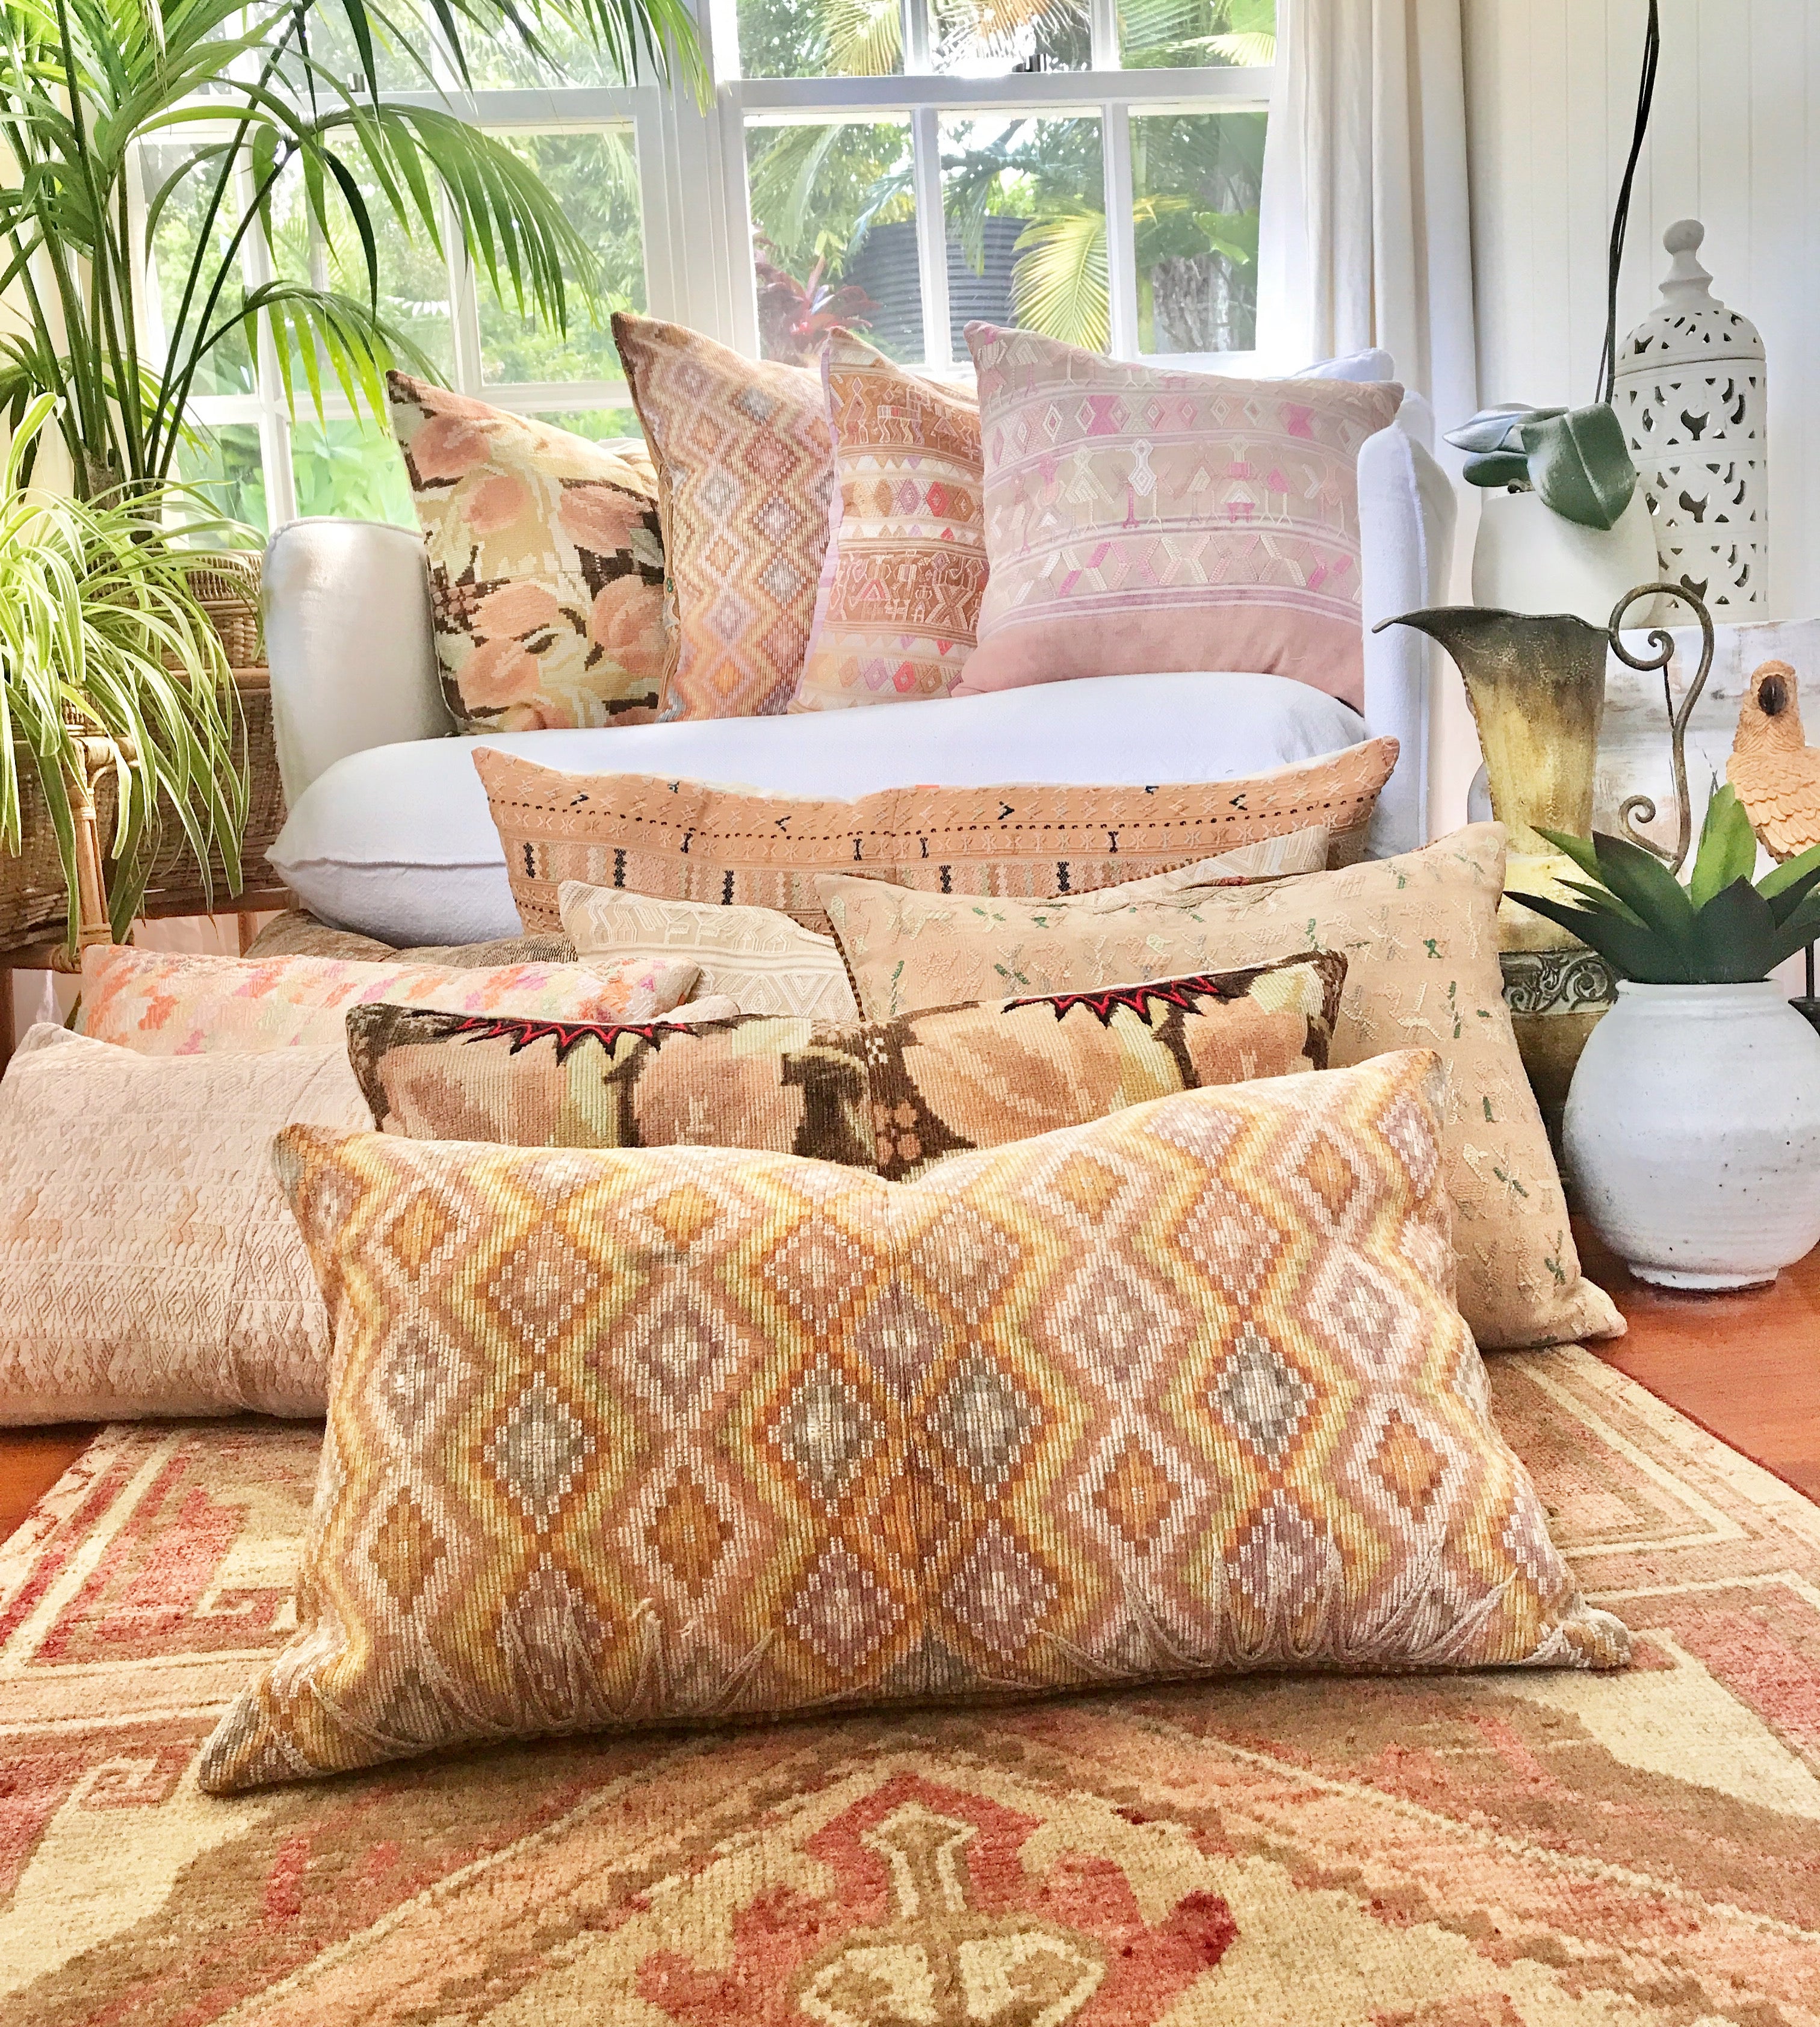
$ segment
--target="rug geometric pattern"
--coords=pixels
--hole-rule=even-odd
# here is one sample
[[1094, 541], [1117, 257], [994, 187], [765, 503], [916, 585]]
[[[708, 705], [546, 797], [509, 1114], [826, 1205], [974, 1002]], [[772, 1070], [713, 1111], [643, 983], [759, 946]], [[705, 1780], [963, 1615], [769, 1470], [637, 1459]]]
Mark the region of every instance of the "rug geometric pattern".
[[196, 1792], [194, 1758], [223, 1707], [290, 1629], [290, 1581], [316, 1475], [317, 1436], [298, 1424], [133, 1425], [107, 1431], [0, 1553], [0, 2017], [26, 2027], [98, 2019], [393, 2027], [429, 2021], [711, 2027], [711, 2023], [1057, 2022], [1057, 2027], [1814, 2027], [1820, 1992], [1820, 1510], [1579, 1350], [1493, 1361], [1493, 1403], [1582, 1582], [1639, 1633], [1636, 1663], [1621, 1674], [1259, 1679], [960, 1712], [807, 1722], [721, 1736], [649, 1735], [490, 1749], [227, 1801]]

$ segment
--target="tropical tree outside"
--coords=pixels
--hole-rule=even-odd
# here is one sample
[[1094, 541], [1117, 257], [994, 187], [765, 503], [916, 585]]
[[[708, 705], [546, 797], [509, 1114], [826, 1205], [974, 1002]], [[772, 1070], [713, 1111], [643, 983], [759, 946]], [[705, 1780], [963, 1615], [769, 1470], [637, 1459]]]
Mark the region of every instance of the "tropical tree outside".
[[[1255, 342], [1257, 220], [1265, 125], [1262, 113], [1172, 110], [1132, 116], [1134, 212], [1140, 345], [1147, 353], [1249, 350]], [[947, 236], [975, 275], [984, 271], [988, 218], [1021, 220], [1009, 294], [1015, 320], [1050, 336], [1099, 350], [1109, 342], [1110, 289], [1100, 123], [1093, 116], [1057, 114], [944, 118], [940, 127], [942, 177]], [[910, 134], [903, 120], [753, 125], [748, 139], [754, 227], [769, 242], [768, 260], [799, 278], [818, 264], [827, 278], [840, 279], [876, 228], [914, 220]], [[748, 76], [891, 75], [903, 68], [899, 0], [740, 0], [742, 67]], [[1080, 0], [932, 0], [936, 69], [957, 72], [1082, 68], [1090, 61], [1087, 13]], [[1127, 68], [1268, 64], [1275, 54], [1275, 0], [1119, 0], [1121, 59]]]

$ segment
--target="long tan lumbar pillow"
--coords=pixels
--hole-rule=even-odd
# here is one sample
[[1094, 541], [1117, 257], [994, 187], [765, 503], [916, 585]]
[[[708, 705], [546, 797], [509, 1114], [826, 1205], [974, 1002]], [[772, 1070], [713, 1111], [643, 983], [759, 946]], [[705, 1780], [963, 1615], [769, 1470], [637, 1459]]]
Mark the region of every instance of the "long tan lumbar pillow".
[[777, 796], [644, 775], [563, 773], [483, 745], [473, 754], [503, 845], [513, 894], [527, 932], [560, 929], [559, 888], [567, 881], [670, 899], [781, 909], [810, 930], [828, 929], [814, 882], [820, 874], [859, 872], [940, 893], [1043, 899], [1094, 889], [1316, 828], [1327, 833], [1326, 863], [1357, 856], [1378, 796], [1397, 762], [1397, 741], [1381, 737], [1316, 760], [1235, 781], [1151, 787], [1039, 785], [889, 789], [849, 801]]

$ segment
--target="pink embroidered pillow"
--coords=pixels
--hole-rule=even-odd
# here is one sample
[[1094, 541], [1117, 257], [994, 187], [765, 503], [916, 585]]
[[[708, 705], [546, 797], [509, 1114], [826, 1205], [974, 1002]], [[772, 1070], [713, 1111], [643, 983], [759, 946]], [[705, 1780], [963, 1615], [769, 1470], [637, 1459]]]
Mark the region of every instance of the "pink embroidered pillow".
[[825, 394], [818, 374], [773, 363], [751, 361], [697, 333], [663, 322], [616, 312], [612, 324], [628, 383], [652, 452], [659, 486], [672, 621], [661, 718], [696, 720], [781, 713], [790, 704], [803, 671], [827, 537], [832, 461]]
[[103, 946], [84, 952], [82, 1032], [89, 1037], [159, 1057], [218, 1052], [254, 1053], [292, 1047], [342, 1043], [349, 1007], [375, 1002], [439, 1010], [563, 1021], [635, 1022], [654, 1019], [679, 1006], [700, 976], [694, 961], [641, 958], [611, 966], [526, 962], [489, 969], [290, 957], [247, 959]]
[[973, 323], [966, 333], [977, 367], [984, 465], [985, 537], [989, 567], [976, 647], [954, 693], [974, 694], [1087, 675], [1208, 670], [1280, 674], [1362, 707], [1363, 670], [1357, 458], [1362, 443], [1393, 420], [1403, 393], [1395, 383], [1358, 384], [1316, 379], [1254, 381], [1159, 369], [1109, 359], [1025, 331]]
[[387, 375], [389, 412], [425, 540], [436, 646], [445, 697], [460, 725], [471, 731], [637, 724], [655, 717], [666, 652], [663, 621], [664, 564], [654, 474], [644, 455], [618, 451], [393, 371]]
[[981, 516], [982, 466], [979, 411], [974, 398], [907, 371], [846, 331], [835, 331], [821, 356], [834, 446], [834, 480], [828, 543], [803, 675], [790, 709], [803, 711], [950, 696], [973, 646], [987, 567]]

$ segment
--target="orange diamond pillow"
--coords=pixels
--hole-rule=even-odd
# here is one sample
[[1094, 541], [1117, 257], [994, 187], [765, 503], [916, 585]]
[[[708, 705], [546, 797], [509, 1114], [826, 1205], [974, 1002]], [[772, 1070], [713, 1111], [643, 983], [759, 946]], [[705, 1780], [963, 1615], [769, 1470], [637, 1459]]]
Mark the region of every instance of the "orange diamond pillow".
[[1283, 1666], [1353, 1670], [1622, 1663], [1626, 1630], [1581, 1597], [1524, 1469], [1490, 1421], [1482, 1367], [1455, 1305], [1431, 1053], [1408, 1051], [1342, 1072], [1187, 1092], [943, 1165], [905, 1184], [793, 1156], [701, 1148], [589, 1152], [420, 1142], [296, 1128], [280, 1137], [280, 1166], [334, 1324], [335, 1363], [322, 1477], [299, 1575], [297, 1635], [228, 1710], [203, 1752], [201, 1785], [220, 1793], [481, 1739], [1095, 1686]]

